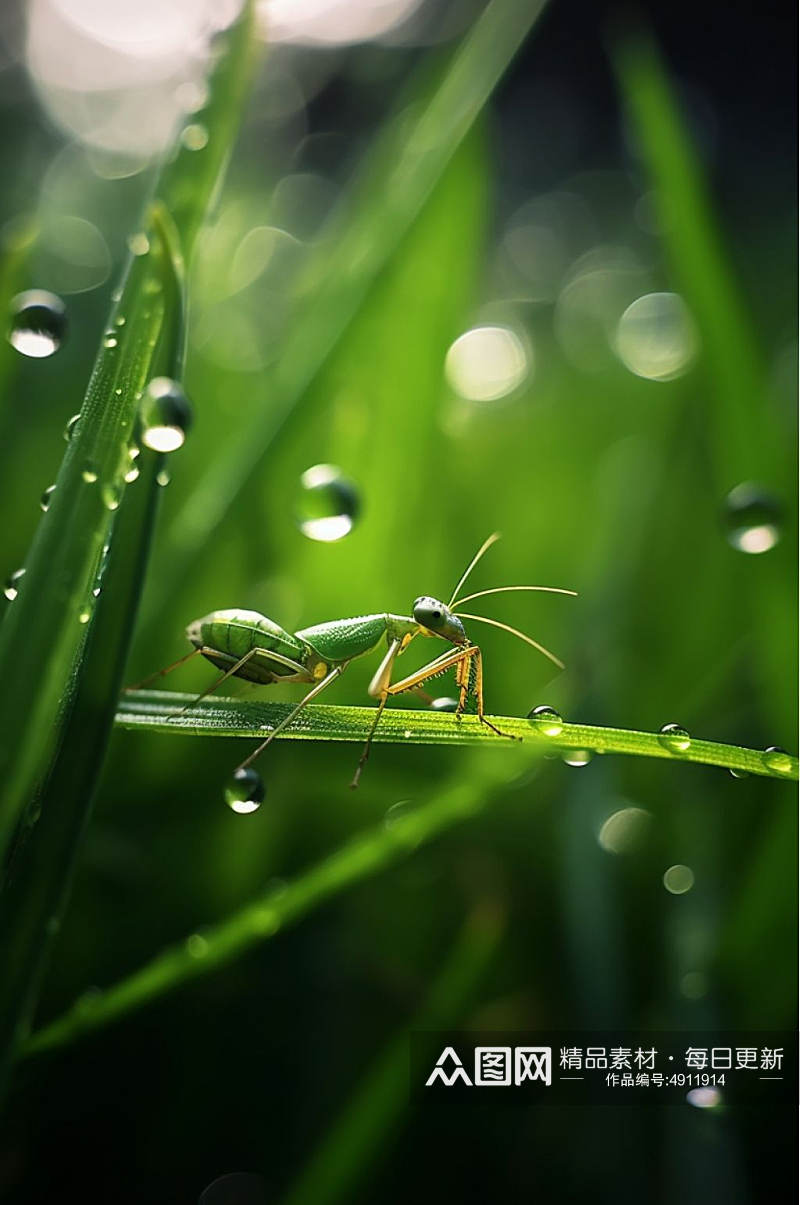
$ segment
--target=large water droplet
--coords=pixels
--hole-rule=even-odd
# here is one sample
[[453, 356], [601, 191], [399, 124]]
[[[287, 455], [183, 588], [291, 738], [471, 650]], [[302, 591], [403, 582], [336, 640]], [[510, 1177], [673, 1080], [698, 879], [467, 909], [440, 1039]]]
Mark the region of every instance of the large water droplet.
[[57, 351], [63, 340], [66, 329], [66, 313], [64, 305], [56, 295], [43, 290], [29, 290], [14, 297], [11, 303], [11, 320], [7, 338], [13, 347], [23, 355], [33, 358], [45, 358]]
[[241, 767], [234, 772], [226, 785], [224, 793], [226, 802], [233, 811], [239, 814], [248, 814], [258, 810], [264, 798], [265, 791], [261, 776], [251, 767]]
[[678, 895], [687, 893], [694, 886], [695, 876], [690, 867], [679, 863], [668, 868], [664, 873], [662, 881], [666, 890], [672, 894]]
[[587, 749], [570, 749], [562, 752], [562, 760], [565, 765], [573, 767], [582, 767], [588, 764], [592, 758], [593, 754], [591, 750]]
[[676, 723], [666, 723], [660, 730], [658, 736], [659, 743], [665, 748], [674, 753], [682, 753], [688, 750], [691, 743], [691, 739], [687, 730]]
[[682, 299], [678, 294], [665, 292], [648, 294], [637, 299], [625, 311], [619, 321], [616, 337], [616, 350], [621, 360], [632, 373], [649, 380], [668, 381], [682, 375], [689, 367], [696, 351], [697, 342], [694, 324]]
[[350, 533], [358, 516], [360, 505], [358, 493], [354, 484], [344, 476], [335, 465], [319, 464], [311, 467], [303, 473], [300, 480], [301, 492], [297, 507], [297, 523], [301, 532], [309, 538], [321, 542], [335, 542]]
[[46, 489], [41, 496], [40, 505], [42, 511], [46, 512], [48, 508], [57, 485], [53, 484]]
[[758, 554], [768, 551], [778, 543], [781, 534], [780, 527], [783, 515], [783, 508], [777, 498], [753, 482], [743, 482], [730, 491], [725, 501], [724, 520], [728, 542], [737, 550], [750, 554]]
[[4, 595], [10, 602], [17, 598], [19, 583], [25, 573], [25, 569], [21, 568], [10, 575], [6, 581], [4, 588]]
[[792, 763], [789, 754], [782, 748], [778, 746], [771, 746], [766, 749], [764, 756], [764, 762], [767, 767], [774, 772], [787, 775], [792, 773]]
[[536, 730], [546, 737], [557, 737], [562, 733], [564, 725], [562, 718], [556, 710], [546, 705], [541, 705], [532, 709], [527, 716]]
[[182, 389], [174, 380], [166, 377], [157, 377], [150, 381], [143, 395], [140, 410], [142, 422], [142, 442], [149, 448], [157, 452], [168, 453], [180, 448], [183, 444], [192, 420], [191, 406]]
[[450, 697], [440, 697], [433, 700], [430, 705], [430, 710], [439, 712], [450, 713], [456, 713], [458, 706], [458, 700]]

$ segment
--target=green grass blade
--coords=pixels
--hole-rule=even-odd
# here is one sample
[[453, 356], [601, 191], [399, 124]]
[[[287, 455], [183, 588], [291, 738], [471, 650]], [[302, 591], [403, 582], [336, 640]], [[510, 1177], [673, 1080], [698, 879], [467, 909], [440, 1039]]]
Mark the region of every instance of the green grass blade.
[[[542, 753], [557, 751], [582, 750], [605, 754], [614, 753], [700, 763], [775, 778], [797, 779], [797, 759], [786, 754], [778, 759], [758, 750], [692, 738], [685, 750], [672, 749], [659, 734], [596, 726], [566, 723], [557, 736], [544, 736], [533, 721], [521, 717], [490, 716], [491, 721], [504, 732]], [[291, 711], [292, 705], [207, 697], [195, 703], [192, 695], [158, 691], [133, 691], [122, 697], [116, 723], [127, 729], [143, 728], [169, 734], [236, 736], [261, 739]], [[386, 708], [375, 735], [375, 742], [490, 746], [508, 751], [512, 743], [497, 736], [473, 715], [456, 716], [441, 712]], [[374, 718], [374, 708], [310, 704], [276, 739], [363, 741]]]
[[544, 0], [492, 0], [450, 61], [418, 115], [420, 94], [429, 94], [427, 65], [425, 87], [416, 84], [410, 115], [392, 123], [376, 143], [354, 183], [349, 201], [335, 220], [298, 289], [296, 316], [276, 365], [265, 387], [271, 402], [246, 423], [232, 429], [165, 534], [164, 567], [148, 598], [149, 614], [158, 615], [234, 503], [262, 465], [269, 446], [293, 410], [309, 392], [320, 371], [345, 334], [378, 277], [421, 210], [460, 144], [476, 121], [519, 46], [544, 7]]
[[462, 764], [454, 781], [435, 792], [429, 802], [398, 817], [390, 826], [382, 822], [348, 841], [345, 845], [288, 883], [272, 888], [228, 919], [164, 951], [136, 973], [104, 991], [80, 1000], [65, 1014], [32, 1035], [22, 1048], [22, 1054], [39, 1053], [65, 1044], [114, 1021], [193, 980], [226, 965], [351, 886], [387, 868], [454, 825], [468, 819], [486, 805], [496, 788], [509, 785], [532, 761], [526, 751], [516, 749], [508, 760], [480, 758], [465, 779]]
[[343, 1199], [350, 1200], [402, 1125], [409, 1098], [409, 1049], [411, 1032], [451, 1028], [458, 1023], [486, 972], [497, 949], [502, 932], [502, 915], [488, 902], [477, 907], [469, 917], [432, 985], [426, 1000], [411, 1024], [395, 1037], [369, 1068], [321, 1144], [311, 1155], [298, 1179], [282, 1200], [282, 1205], [330, 1205]]
[[[132, 260], [100, 347], [77, 425], [58, 474], [55, 493], [35, 535], [17, 597], [7, 609], [0, 630], [0, 673], [4, 686], [0, 702], [0, 861], [4, 858], [15, 828], [43, 781], [65, 726], [80, 674], [81, 660], [95, 604], [93, 592], [105, 546], [111, 543], [120, 498], [124, 492], [128, 443], [133, 433], [140, 393], [152, 373], [154, 356], [164, 329], [166, 303], [175, 273], [174, 248], [167, 247], [151, 219], [147, 229], [148, 252]], [[227, 51], [220, 56], [210, 82], [210, 103], [197, 117], [208, 129], [208, 145], [197, 152], [183, 146], [164, 174], [156, 196], [175, 224], [181, 255], [188, 256], [226, 155], [241, 107], [242, 88], [252, 54], [252, 9], [250, 4], [227, 35]]]

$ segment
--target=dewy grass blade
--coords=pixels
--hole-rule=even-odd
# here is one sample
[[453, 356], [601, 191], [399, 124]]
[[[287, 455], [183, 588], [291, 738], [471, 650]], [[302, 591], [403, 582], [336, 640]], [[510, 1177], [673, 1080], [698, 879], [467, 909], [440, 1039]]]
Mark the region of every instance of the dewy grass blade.
[[229, 442], [221, 447], [165, 534], [165, 566], [149, 596], [150, 614], [159, 614], [200, 551], [255, 473], [277, 432], [309, 389], [363, 303], [371, 287], [426, 202], [447, 165], [480, 114], [521, 43], [543, 9], [546, 0], [491, 0], [450, 62], [435, 90], [419, 112], [420, 85], [415, 85], [414, 102], [377, 140], [352, 188], [350, 199], [333, 223], [299, 290], [299, 309], [269, 382], [270, 405], [257, 413], [250, 423], [232, 429]]
[[208, 134], [206, 145], [197, 151], [183, 145], [165, 171], [155, 196], [172, 221], [180, 245], [169, 248], [151, 218], [143, 231], [147, 253], [133, 258], [103, 337], [80, 416], [61, 467], [50, 504], [39, 525], [14, 602], [9, 605], [0, 629], [0, 821], [0, 862], [4, 858], [16, 828], [42, 784], [63, 733], [80, 676], [82, 656], [95, 604], [93, 593], [104, 548], [110, 544], [120, 501], [126, 487], [124, 475], [141, 392], [152, 373], [153, 359], [164, 326], [166, 297], [174, 271], [175, 254], [188, 258], [202, 218], [224, 165], [238, 122], [253, 46], [252, 4], [247, 4], [237, 22], [229, 30], [211, 78], [208, 105], [194, 119], [203, 122]]
[[[634, 755], [706, 764], [776, 778], [797, 779], [797, 759], [786, 754], [781, 760], [762, 751], [687, 737], [686, 747], [662, 733], [651, 733], [604, 727], [564, 723], [555, 736], [544, 736], [535, 719], [503, 716], [489, 716], [500, 729], [542, 753], [574, 750]], [[233, 736], [261, 739], [293, 709], [290, 704], [260, 703], [222, 698], [205, 698], [194, 704], [192, 695], [157, 691], [134, 691], [122, 698], [116, 724], [128, 729], [142, 728], [171, 734]], [[513, 747], [509, 741], [500, 739], [473, 715], [456, 716], [441, 712], [386, 708], [374, 736], [375, 742], [490, 746], [503, 751]], [[363, 741], [375, 716], [374, 708], [311, 704], [276, 739]]]

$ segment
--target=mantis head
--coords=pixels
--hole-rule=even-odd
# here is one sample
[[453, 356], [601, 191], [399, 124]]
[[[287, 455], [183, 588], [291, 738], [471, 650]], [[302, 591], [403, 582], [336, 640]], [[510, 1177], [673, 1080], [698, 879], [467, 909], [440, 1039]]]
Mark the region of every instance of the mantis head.
[[422, 634], [439, 636], [455, 644], [461, 645], [469, 643], [461, 620], [452, 612], [446, 604], [430, 596], [421, 596], [413, 604], [413, 617], [423, 631]]

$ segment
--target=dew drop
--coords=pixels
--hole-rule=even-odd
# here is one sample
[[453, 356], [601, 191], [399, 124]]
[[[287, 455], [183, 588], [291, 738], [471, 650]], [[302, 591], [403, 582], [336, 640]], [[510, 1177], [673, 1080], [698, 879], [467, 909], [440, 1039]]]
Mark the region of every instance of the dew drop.
[[4, 587], [5, 598], [12, 602], [18, 595], [19, 582], [25, 573], [25, 569], [21, 568], [10, 575], [7, 580]]
[[114, 511], [118, 509], [121, 501], [122, 492], [119, 486], [113, 485], [103, 485], [101, 492], [101, 496], [104, 504], [109, 511]]
[[180, 448], [183, 444], [192, 420], [191, 406], [183, 391], [175, 381], [166, 377], [157, 377], [150, 381], [143, 395], [140, 410], [143, 427], [141, 441], [149, 448], [157, 452], [168, 453]]
[[384, 816], [384, 828], [391, 829], [401, 821], [412, 813], [412, 802], [409, 800], [402, 800], [389, 807]]
[[678, 863], [668, 868], [664, 873], [662, 881], [667, 891], [675, 895], [685, 894], [692, 889], [696, 878], [690, 867]]
[[729, 770], [729, 774], [736, 779], [743, 779], [749, 776], [747, 771], [741, 769], [730, 767]]
[[66, 331], [66, 313], [64, 305], [56, 295], [43, 290], [29, 290], [15, 296], [11, 303], [11, 318], [7, 336], [10, 343], [21, 354], [31, 358], [45, 358], [55, 353], [61, 345]]
[[250, 767], [244, 767], [236, 770], [226, 785], [224, 793], [226, 802], [233, 811], [239, 814], [248, 814], [258, 810], [264, 798], [264, 786], [259, 773]]
[[186, 950], [190, 957], [198, 959], [202, 958], [208, 953], [209, 945], [207, 939], [200, 934], [195, 933], [187, 937], [185, 943]]
[[193, 123], [186, 126], [181, 133], [180, 140], [183, 146], [187, 149], [193, 151], [201, 150], [208, 144], [209, 138], [208, 132], [205, 126], [199, 123]]
[[677, 723], [666, 723], [660, 730], [658, 736], [659, 743], [666, 749], [674, 753], [683, 753], [689, 749], [691, 741], [688, 731]]
[[167, 486], [171, 480], [169, 472], [165, 469], [160, 469], [156, 476], [156, 482], [162, 488]]
[[128, 248], [134, 256], [141, 256], [147, 254], [150, 248], [148, 237], [144, 232], [139, 232], [128, 237]]
[[490, 402], [504, 397], [518, 388], [531, 372], [531, 354], [515, 331], [506, 326], [487, 325], [465, 331], [449, 348], [445, 361], [445, 374], [449, 384], [460, 396], [471, 401]]
[[776, 497], [753, 482], [743, 482], [730, 491], [724, 503], [724, 521], [727, 541], [736, 550], [749, 554], [761, 554], [773, 548], [780, 540], [783, 508]]
[[91, 617], [91, 610], [86, 606], [84, 606], [79, 613], [78, 620], [81, 625], [84, 625], [88, 623]]
[[127, 471], [124, 476], [124, 481], [129, 484], [135, 481], [140, 476], [140, 472], [137, 466], [134, 463]]
[[115, 324], [117, 327], [121, 327], [125, 325], [126, 319], [124, 315], [120, 315], [115, 318]]
[[430, 710], [440, 712], [453, 713], [457, 712], [458, 702], [455, 698], [447, 697], [441, 697], [433, 700], [430, 705]]
[[55, 483], [46, 489], [41, 496], [40, 505], [42, 511], [46, 513], [56, 487]]
[[90, 484], [95, 483], [98, 479], [98, 473], [96, 467], [90, 462], [87, 463], [82, 472], [82, 477], [85, 482]]
[[784, 774], [790, 774], [792, 770], [792, 764], [791, 759], [787, 752], [782, 748], [778, 746], [770, 746], [765, 750], [764, 757], [764, 763], [771, 770], [777, 773]]
[[334, 542], [343, 538], [351, 532], [358, 516], [360, 505], [358, 493], [354, 484], [344, 476], [335, 465], [319, 464], [308, 468], [300, 477], [301, 491], [297, 506], [296, 521], [301, 532], [309, 538], [321, 542]]
[[68, 421], [63, 432], [65, 441], [69, 442], [73, 436], [81, 414], [75, 413]]
[[546, 704], [534, 708], [528, 713], [527, 717], [538, 732], [549, 737], [558, 737], [563, 730], [564, 724], [562, 718], [556, 710]]
[[582, 767], [588, 764], [593, 755], [591, 750], [587, 749], [572, 749], [564, 751], [562, 755], [563, 764], [573, 767]]

